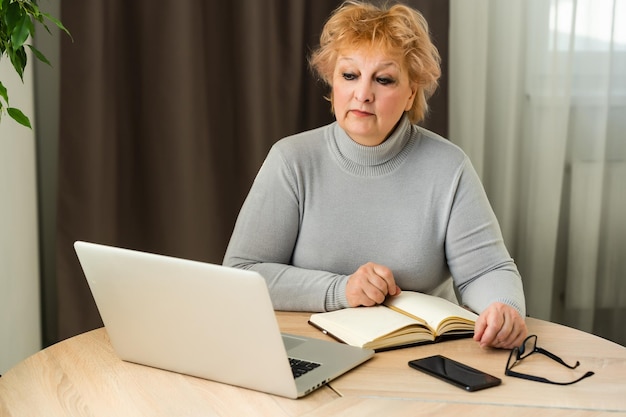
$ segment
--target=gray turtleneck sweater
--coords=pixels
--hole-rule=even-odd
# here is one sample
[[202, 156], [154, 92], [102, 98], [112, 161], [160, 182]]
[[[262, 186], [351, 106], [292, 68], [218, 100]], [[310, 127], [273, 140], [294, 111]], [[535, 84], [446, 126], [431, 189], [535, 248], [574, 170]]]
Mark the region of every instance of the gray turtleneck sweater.
[[224, 259], [225, 265], [258, 271], [267, 281], [275, 309], [295, 311], [326, 311], [348, 307], [345, 290], [348, 277], [369, 260], [389, 267], [401, 289], [437, 294], [449, 299], [454, 297], [454, 291], [441, 291], [451, 276], [463, 304], [480, 314], [492, 302], [498, 301], [511, 305], [525, 316], [525, 303], [521, 280], [516, 266], [505, 247], [498, 224], [479, 179], [468, 158], [457, 146], [427, 130], [411, 124], [405, 116], [390, 137], [378, 147], [365, 147], [355, 142], [335, 123], [283, 139], [273, 146], [255, 180], [240, 213]]

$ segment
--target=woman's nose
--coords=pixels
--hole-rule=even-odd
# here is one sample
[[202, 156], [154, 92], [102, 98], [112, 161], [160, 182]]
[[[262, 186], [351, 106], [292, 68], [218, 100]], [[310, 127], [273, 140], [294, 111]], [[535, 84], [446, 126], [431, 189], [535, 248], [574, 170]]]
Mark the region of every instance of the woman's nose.
[[361, 82], [356, 86], [355, 97], [359, 102], [372, 102], [374, 99], [374, 95], [373, 90], [369, 82]]

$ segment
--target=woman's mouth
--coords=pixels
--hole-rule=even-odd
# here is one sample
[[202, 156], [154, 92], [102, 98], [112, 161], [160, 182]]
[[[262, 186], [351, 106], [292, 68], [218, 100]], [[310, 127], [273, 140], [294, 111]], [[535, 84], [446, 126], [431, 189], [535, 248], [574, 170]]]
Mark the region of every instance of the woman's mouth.
[[356, 109], [353, 109], [349, 111], [354, 115], [358, 117], [365, 117], [374, 115], [372, 113]]

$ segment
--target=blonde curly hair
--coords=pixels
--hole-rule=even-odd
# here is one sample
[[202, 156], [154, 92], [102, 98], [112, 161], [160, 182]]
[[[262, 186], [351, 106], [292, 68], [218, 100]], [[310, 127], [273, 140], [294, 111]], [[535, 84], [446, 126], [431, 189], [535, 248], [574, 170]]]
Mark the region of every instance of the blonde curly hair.
[[[405, 5], [399, 4], [380, 7], [359, 1], [351, 0], [343, 3], [333, 12], [325, 24], [321, 34], [319, 47], [312, 52], [309, 62], [312, 69], [327, 85], [332, 87], [333, 74], [338, 56], [341, 51], [365, 47], [377, 50], [389, 55], [400, 58], [403, 70], [407, 70], [410, 83], [416, 87], [416, 95], [412, 108], [407, 112], [412, 123], [418, 123], [424, 119], [428, 111], [427, 101], [436, 90], [441, 73], [439, 52], [431, 40], [427, 22], [421, 13]], [[330, 99], [332, 106], [332, 91]]]

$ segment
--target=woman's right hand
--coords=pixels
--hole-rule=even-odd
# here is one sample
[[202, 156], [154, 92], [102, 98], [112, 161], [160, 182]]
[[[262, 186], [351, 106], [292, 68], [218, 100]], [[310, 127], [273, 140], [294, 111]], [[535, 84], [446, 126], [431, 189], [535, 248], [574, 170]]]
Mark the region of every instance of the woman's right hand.
[[396, 284], [391, 269], [381, 265], [369, 262], [360, 267], [350, 276], [346, 285], [346, 295], [348, 303], [351, 307], [364, 306], [372, 306], [383, 303], [387, 295], [396, 295], [400, 294], [401, 290]]

